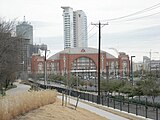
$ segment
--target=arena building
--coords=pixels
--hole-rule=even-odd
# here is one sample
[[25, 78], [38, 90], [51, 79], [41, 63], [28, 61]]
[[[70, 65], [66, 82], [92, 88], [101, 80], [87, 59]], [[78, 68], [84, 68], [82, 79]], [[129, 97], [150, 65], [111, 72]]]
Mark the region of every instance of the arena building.
[[[77, 48], [69, 48], [59, 52], [53, 55], [49, 58], [47, 60], [47, 74], [58, 74], [62, 75], [67, 74], [71, 74], [79, 77], [85, 79], [95, 79], [97, 78], [98, 64], [98, 49], [94, 48], [90, 48], [88, 47], [84, 48], [80, 47], [75, 47]], [[101, 51], [101, 56], [100, 71], [101, 75], [105, 78], [118, 78], [116, 77], [125, 78], [129, 78], [130, 69], [130, 65], [129, 56], [124, 53], [125, 52], [120, 52], [117, 58], [110, 54], [104, 51]], [[33, 73], [40, 74], [44, 74], [44, 57], [43, 57], [39, 55], [33, 55], [32, 58], [31, 72]]]

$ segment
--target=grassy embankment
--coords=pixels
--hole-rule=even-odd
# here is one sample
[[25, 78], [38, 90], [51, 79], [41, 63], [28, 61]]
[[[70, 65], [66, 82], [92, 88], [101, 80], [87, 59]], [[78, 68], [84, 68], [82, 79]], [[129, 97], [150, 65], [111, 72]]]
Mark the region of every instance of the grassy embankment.
[[22, 94], [20, 94], [16, 96], [5, 96], [2, 98], [0, 98], [0, 119], [3, 120], [9, 120], [14, 118], [19, 115], [23, 114], [30, 111], [45, 105], [53, 103], [56, 101], [56, 93], [55, 91], [47, 90], [45, 91], [36, 91], [26, 92]]
[[56, 102], [54, 104], [46, 105], [44, 106], [29, 112], [24, 115], [19, 116], [15, 119], [13, 120], [108, 120], [107, 118], [103, 117], [91, 112], [79, 107], [75, 110], [75, 106], [69, 104], [68, 103], [66, 107], [64, 106], [62, 106], [61, 100], [57, 98]]

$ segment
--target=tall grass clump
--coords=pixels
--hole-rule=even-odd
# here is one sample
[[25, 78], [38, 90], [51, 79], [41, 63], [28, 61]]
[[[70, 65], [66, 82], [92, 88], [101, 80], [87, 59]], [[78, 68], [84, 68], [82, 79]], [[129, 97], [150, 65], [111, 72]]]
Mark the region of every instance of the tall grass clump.
[[54, 103], [56, 100], [56, 92], [54, 91], [48, 90], [44, 90], [46, 91], [36, 91], [26, 92], [22, 94], [19, 94], [15, 96], [6, 96], [0, 99], [0, 120], [10, 120], [21, 114], [23, 114], [32, 110], [48, 104]]

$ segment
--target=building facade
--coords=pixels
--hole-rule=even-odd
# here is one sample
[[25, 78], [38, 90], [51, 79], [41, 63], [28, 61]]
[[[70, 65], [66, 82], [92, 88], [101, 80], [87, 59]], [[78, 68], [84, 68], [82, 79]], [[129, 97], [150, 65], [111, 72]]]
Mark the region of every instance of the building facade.
[[[31, 74], [35, 74], [33, 75], [40, 74], [44, 74], [44, 69], [45, 71], [44, 66], [45, 57], [44, 56], [40, 56], [40, 54], [34, 54], [32, 55], [31, 68]], [[56, 62], [52, 60], [47, 60], [46, 68], [47, 72], [47, 74], [51, 74], [54, 73], [55, 69], [54, 64], [56, 64]]]
[[[29, 40], [28, 49], [27, 48], [29, 57], [31, 57], [33, 53], [33, 27], [29, 22], [25, 21], [25, 15], [24, 17], [24, 21], [23, 22], [19, 22], [17, 26], [16, 24], [16, 36], [19, 38], [25, 39]], [[29, 63], [28, 66], [30, 63], [30, 58], [28, 62]]]
[[87, 37], [88, 39], [87, 30], [87, 17], [83, 11], [82, 10], [78, 10], [73, 12], [74, 13], [73, 16], [74, 14], [73, 18], [74, 34], [74, 47], [88, 47], [88, 42]]
[[[52, 56], [47, 60], [47, 74], [57, 74], [61, 75], [70, 74], [77, 76], [84, 79], [95, 79], [97, 78], [98, 64], [98, 50], [94, 48], [90, 48], [86, 47], [87, 48], [79, 47], [77, 48], [72, 48], [66, 49], [60, 52], [59, 52]], [[124, 53], [119, 55], [118, 58], [117, 58], [110, 54], [104, 51], [101, 51], [101, 56], [100, 71], [101, 75], [105, 78], [106, 76], [108, 79], [113, 78], [117, 78], [115, 77], [119, 76], [122, 78], [129, 78], [130, 69], [130, 65], [129, 56]], [[42, 73], [43, 75], [44, 65], [44, 58], [39, 56], [32, 56], [32, 73]]]
[[70, 48], [74, 47], [73, 36], [73, 9], [69, 7], [61, 7], [63, 10], [63, 17], [64, 25], [63, 23], [64, 27], [64, 49]]
[[82, 10], [72, 11], [74, 10], [70, 7], [60, 7], [63, 9], [63, 13], [64, 29], [64, 49], [76, 47], [86, 47], [88, 46], [87, 29], [87, 17], [83, 11]]
[[21, 70], [20, 75], [21, 79], [26, 80], [28, 77], [28, 69], [30, 57], [29, 56], [29, 39], [19, 38], [17, 38], [17, 42], [20, 42], [18, 43], [19, 45], [20, 55], [19, 53], [20, 60], [20, 67], [21, 65], [20, 72]]
[[36, 44], [34, 45], [33, 46], [33, 51], [32, 49], [33, 53], [39, 54], [37, 53], [41, 52], [38, 50], [47, 50], [47, 45], [45, 44], [40, 44], [42, 45]]
[[17, 37], [27, 39], [29, 39], [29, 44], [33, 45], [33, 26], [27, 22], [26, 22], [24, 17], [24, 20], [24, 21], [20, 23], [16, 26], [16, 33]]

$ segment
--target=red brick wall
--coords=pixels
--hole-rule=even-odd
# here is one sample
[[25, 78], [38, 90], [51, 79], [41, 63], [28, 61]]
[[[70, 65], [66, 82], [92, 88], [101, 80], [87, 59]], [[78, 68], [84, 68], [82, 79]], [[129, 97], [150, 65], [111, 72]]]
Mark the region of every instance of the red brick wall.
[[[98, 53], [92, 54], [73, 54], [61, 53], [59, 57], [61, 58], [53, 61], [54, 60], [47, 60], [47, 64], [54, 63], [57, 65], [56, 72], [62, 74], [62, 72], [64, 69], [64, 55], [66, 59], [66, 71], [70, 70], [72, 66], [72, 64], [74, 60], [79, 58], [82, 57], [86, 57], [92, 59], [96, 65], [96, 69], [98, 70]], [[127, 76], [129, 76], [130, 70], [130, 65], [129, 56], [127, 55], [119, 55], [118, 58], [111, 58], [113, 59], [107, 58], [106, 60], [106, 53], [105, 53], [101, 53], [101, 57], [102, 59], [102, 54], [103, 54], [104, 58], [104, 72], [106, 72], [106, 64], [107, 62], [118, 61], [118, 70], [121, 76], [122, 76], [122, 71], [120, 71], [122, 68], [122, 63], [124, 59], [124, 57], [127, 63]], [[33, 73], [38, 71], [38, 63], [41, 62], [42, 62], [43, 70], [44, 68], [44, 57], [36, 55], [34, 55], [32, 56], [31, 65], [31, 72]], [[100, 67], [102, 71], [102, 62], [101, 60]], [[49, 68], [46, 69], [49, 70]]]

